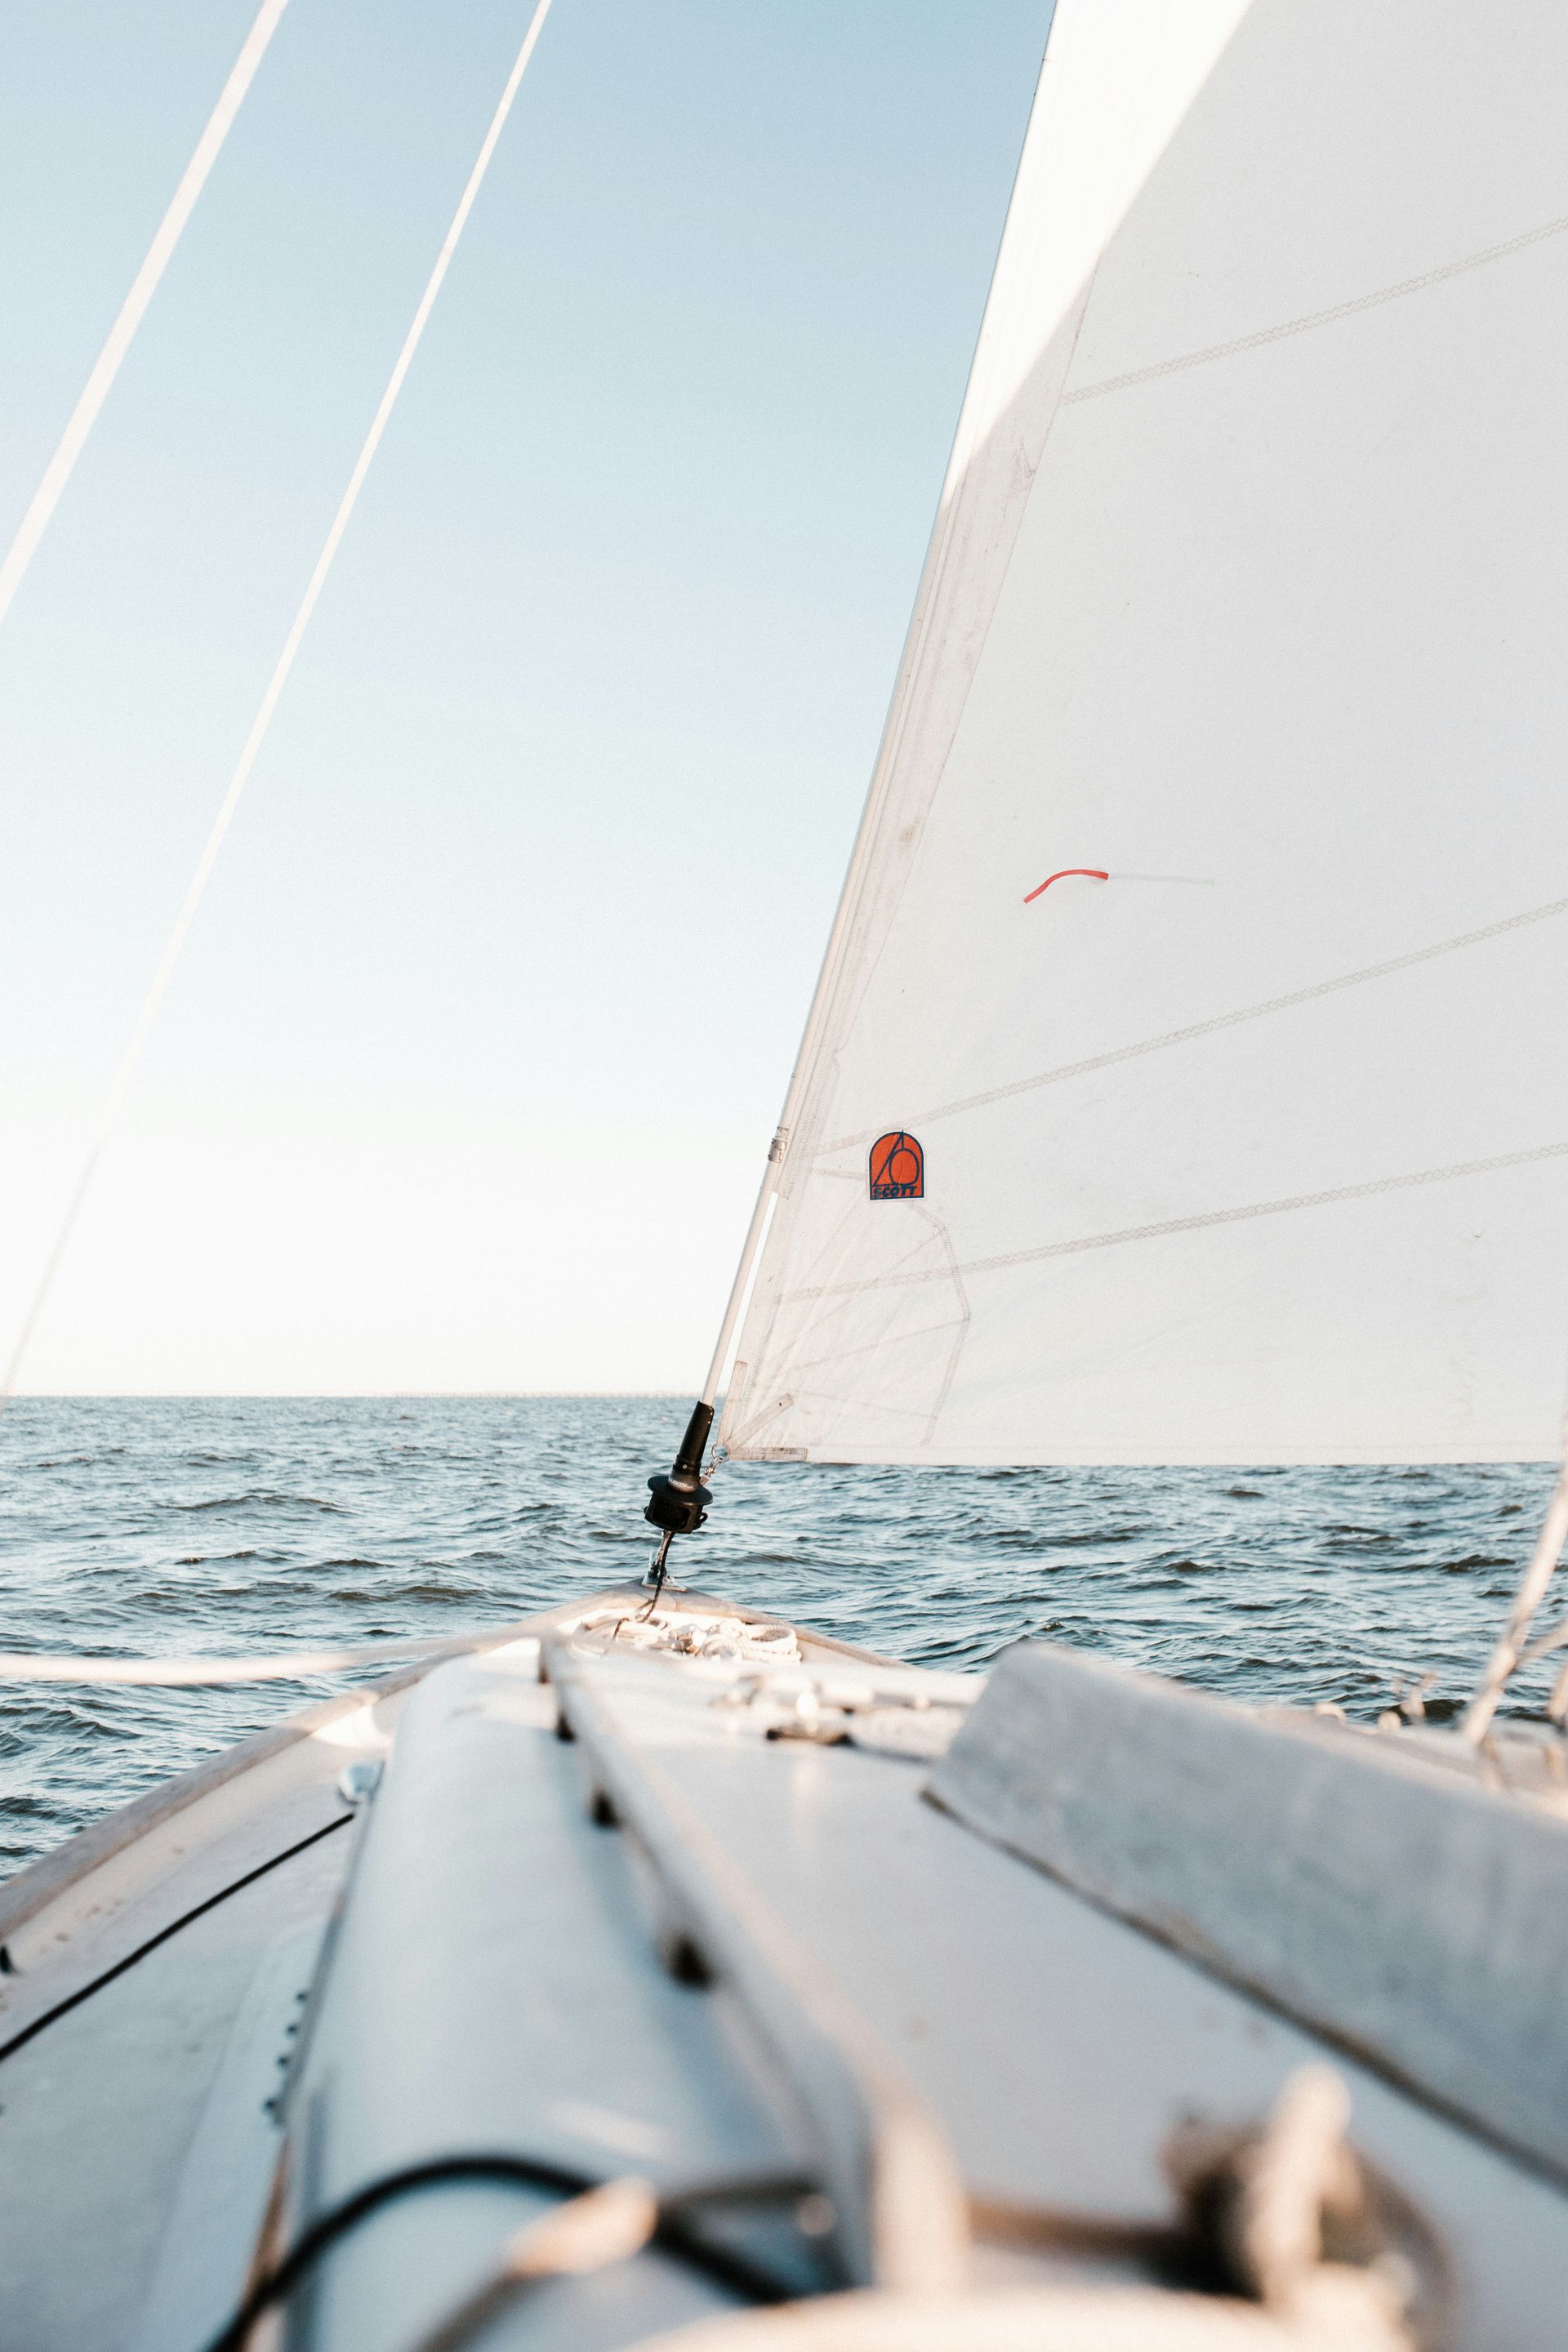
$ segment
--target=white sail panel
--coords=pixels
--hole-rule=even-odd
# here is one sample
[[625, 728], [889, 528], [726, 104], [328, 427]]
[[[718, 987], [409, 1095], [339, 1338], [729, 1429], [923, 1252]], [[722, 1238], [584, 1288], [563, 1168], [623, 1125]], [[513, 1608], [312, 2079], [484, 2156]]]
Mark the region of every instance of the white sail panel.
[[[1061, 0], [883, 751], [792, 1097], [778, 1188], [720, 1435], [734, 1455], [836, 1460], [1058, 1463], [1516, 1459], [1556, 1454], [1568, 1361], [1568, 1092], [1560, 1042], [1568, 965], [1568, 153], [1559, 136], [1568, 11], [1523, 0], [1500, 21], [1447, 0], [1276, 0], [1173, 9], [1149, 0]], [[872, 1147], [902, 1135], [920, 1148], [881, 1157], [921, 1188], [870, 1184]]]

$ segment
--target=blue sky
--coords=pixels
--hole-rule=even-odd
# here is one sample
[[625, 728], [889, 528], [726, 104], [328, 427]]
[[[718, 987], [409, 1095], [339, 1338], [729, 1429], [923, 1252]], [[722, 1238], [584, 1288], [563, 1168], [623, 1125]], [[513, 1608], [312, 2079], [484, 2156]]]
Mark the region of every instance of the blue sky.
[[[784, 1084], [868, 773], [956, 415], [1049, 16], [1044, 0], [801, 0], [786, 8], [715, 0], [558, 0], [205, 904], [22, 1382], [39, 1391], [336, 1391], [690, 1388], [700, 1380]], [[9, 1342], [132, 1016], [521, 34], [522, 0], [294, 0], [0, 641], [0, 1302]], [[250, 0], [55, 0], [0, 11], [0, 537], [14, 529], [254, 14]]]

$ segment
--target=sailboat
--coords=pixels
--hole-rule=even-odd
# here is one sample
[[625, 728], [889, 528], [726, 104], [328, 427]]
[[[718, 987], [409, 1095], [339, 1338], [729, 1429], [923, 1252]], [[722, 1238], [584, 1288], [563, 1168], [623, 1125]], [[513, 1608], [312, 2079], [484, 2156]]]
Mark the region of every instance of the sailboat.
[[1568, 16], [1537, 0], [1497, 12], [1333, 0], [1058, 0], [968, 391], [867, 807], [710, 1374], [673, 1465], [649, 1481], [650, 1578], [411, 1658], [392, 1677], [297, 1715], [86, 1830], [0, 1892], [0, 2339], [13, 2352], [403, 2352], [642, 2346], [644, 2352], [1546, 2352], [1568, 2308], [1568, 1691], [1538, 1720], [1497, 1712], [1515, 1666], [1562, 1644], [1535, 1623], [1568, 1522], [1561, 1475], [1529, 1573], [1464, 1725], [1234, 1705], [1043, 1642], [1016, 1646], [985, 1675], [918, 1671], [671, 1580], [734, 1460], [922, 1464], [1488, 1463], [1559, 1459], [1568, 1312], [1568, 1121], [1558, 1047], [1568, 911], [1563, 690]]

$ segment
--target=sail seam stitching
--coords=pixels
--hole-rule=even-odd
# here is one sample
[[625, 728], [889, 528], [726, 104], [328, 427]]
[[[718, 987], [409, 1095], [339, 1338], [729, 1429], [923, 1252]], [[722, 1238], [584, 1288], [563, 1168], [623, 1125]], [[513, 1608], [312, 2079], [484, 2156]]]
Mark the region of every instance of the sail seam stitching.
[[[1338, 991], [1379, 979], [1568, 912], [1568, 898], [1563, 898], [1400, 956], [1246, 1007], [1067, 1065], [918, 1113], [914, 1123], [921, 1127], [1049, 1085], [1097, 1071], [1313, 1001]], [[819, 1148], [818, 1159], [851, 1148], [863, 1149], [862, 1135], [847, 1135]]]
[[973, 1260], [954, 1267], [870, 1277], [863, 1281], [795, 1291], [786, 1295], [792, 1302], [857, 1293], [999, 1270], [1016, 1265], [1058, 1258], [1098, 1249], [1373, 1196], [1398, 1190], [1503, 1171], [1568, 1155], [1568, 1140], [1499, 1156], [1377, 1179], [1300, 1195], [1159, 1221]]
[[1066, 393], [1058, 405], [1065, 407], [1091, 400], [1332, 324], [1431, 288], [1515, 255], [1568, 230], [1568, 215], [1564, 215], [1498, 245], [1439, 267], [1424, 274], [1331, 307], [1222, 343], [1181, 355]]

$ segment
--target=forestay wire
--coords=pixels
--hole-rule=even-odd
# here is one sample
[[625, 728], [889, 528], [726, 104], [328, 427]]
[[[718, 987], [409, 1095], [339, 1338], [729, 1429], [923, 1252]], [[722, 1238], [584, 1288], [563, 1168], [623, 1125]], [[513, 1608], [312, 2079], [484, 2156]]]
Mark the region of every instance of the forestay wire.
[[289, 0], [265, 0], [58, 445], [0, 567], [0, 622], [5, 617], [63, 493], [279, 24]]
[[[13, 1396], [22, 1365], [203, 896], [444, 280], [552, 2], [537, 0], [527, 31], [296, 614], [107, 1095], [94, 1137], [0, 1382], [0, 1412]], [[279, 12], [286, 0], [268, 0], [268, 5]]]

